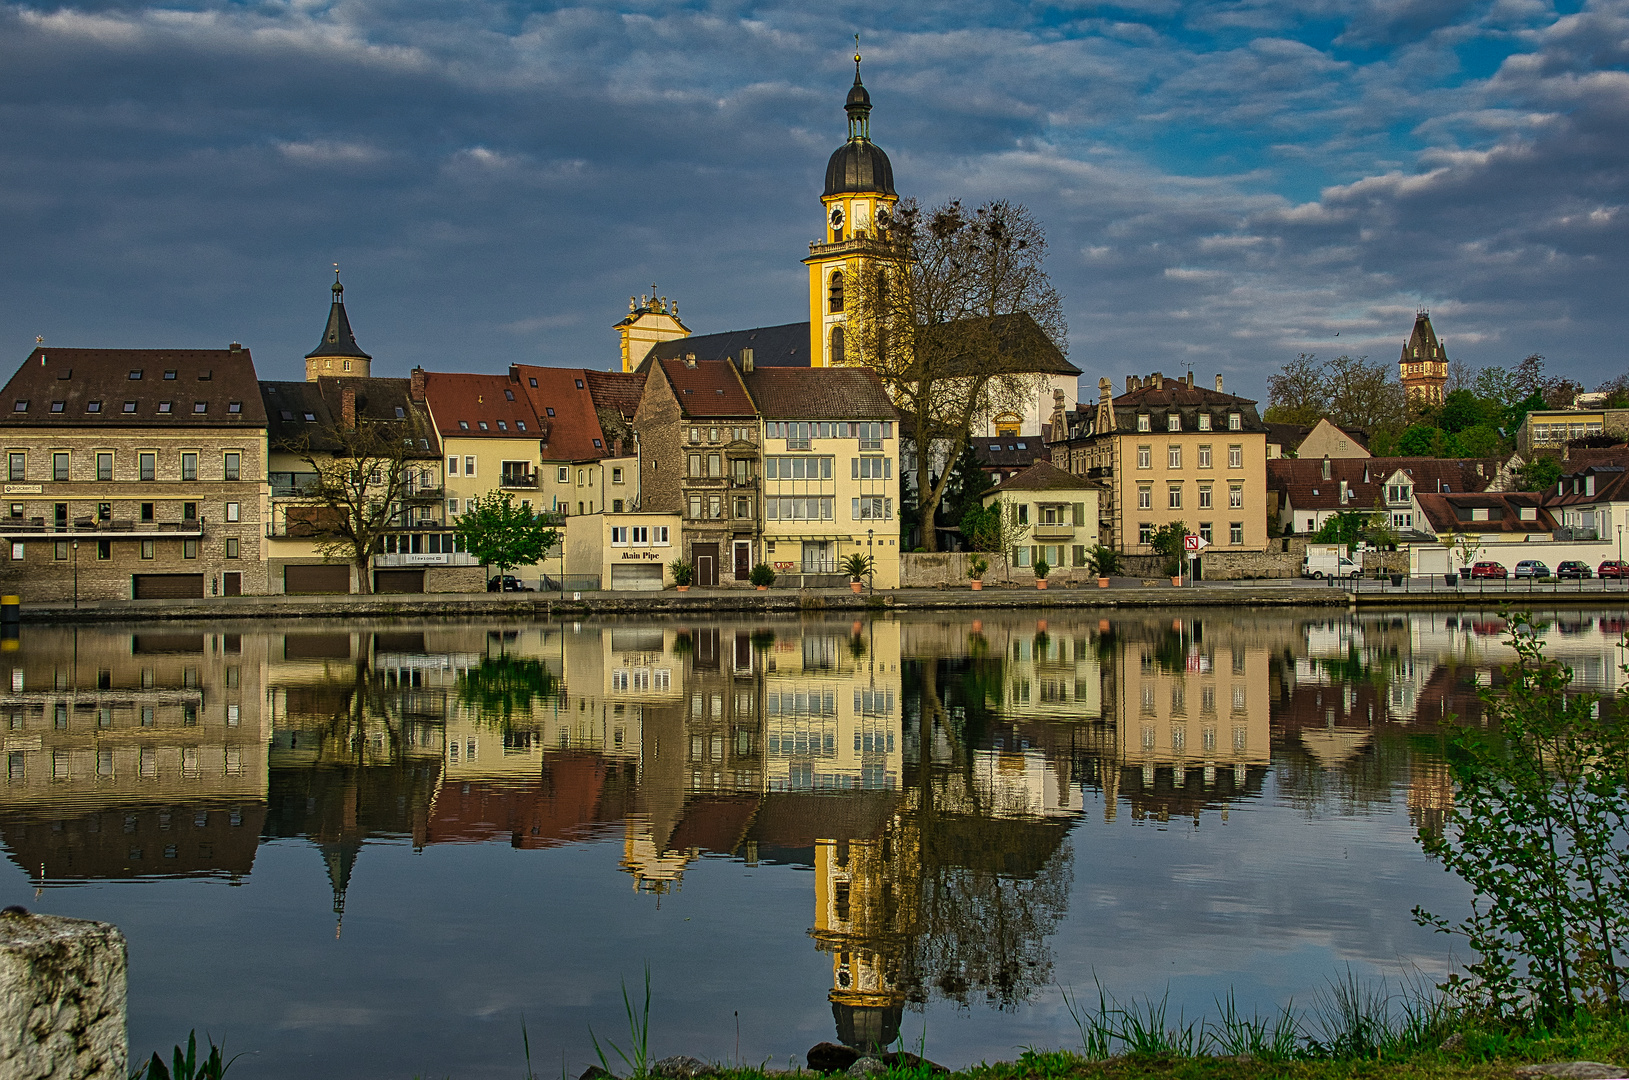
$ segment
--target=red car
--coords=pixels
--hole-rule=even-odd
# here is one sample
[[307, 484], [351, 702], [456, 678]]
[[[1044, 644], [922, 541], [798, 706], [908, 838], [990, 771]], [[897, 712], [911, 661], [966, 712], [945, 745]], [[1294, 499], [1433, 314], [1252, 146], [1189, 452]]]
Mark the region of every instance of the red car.
[[1506, 569], [1501, 563], [1490, 561], [1484, 561], [1473, 564], [1470, 574], [1471, 579], [1488, 578], [1502, 579], [1507, 578], [1508, 574]]
[[1600, 563], [1597, 570], [1597, 575], [1602, 578], [1624, 578], [1629, 577], [1629, 562], [1614, 560], [1608, 560]]

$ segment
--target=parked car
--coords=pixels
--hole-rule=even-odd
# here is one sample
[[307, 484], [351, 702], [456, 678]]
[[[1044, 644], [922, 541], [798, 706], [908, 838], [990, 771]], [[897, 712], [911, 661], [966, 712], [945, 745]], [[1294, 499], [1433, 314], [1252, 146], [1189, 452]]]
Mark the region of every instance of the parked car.
[[1514, 572], [1514, 577], [1519, 579], [1524, 577], [1537, 579], [1550, 578], [1551, 572], [1546, 564], [1538, 560], [1522, 560], [1517, 563]]
[[1301, 576], [1320, 580], [1327, 576], [1356, 578], [1361, 575], [1361, 569], [1354, 560], [1338, 552], [1337, 545], [1320, 546], [1316, 548], [1309, 548], [1303, 560]]
[[1602, 578], [1624, 578], [1629, 577], [1629, 563], [1616, 560], [1601, 561], [1597, 569], [1597, 575]]
[[1473, 579], [1490, 578], [1503, 579], [1508, 577], [1508, 572], [1502, 564], [1492, 561], [1480, 561], [1473, 564], [1469, 576]]
[[507, 592], [531, 592], [536, 590], [522, 583], [519, 579], [511, 575], [499, 575], [490, 579], [487, 584], [487, 591], [492, 592], [498, 591]]
[[1593, 575], [1592, 570], [1586, 563], [1576, 560], [1566, 560], [1559, 563], [1555, 575], [1559, 579], [1590, 579]]

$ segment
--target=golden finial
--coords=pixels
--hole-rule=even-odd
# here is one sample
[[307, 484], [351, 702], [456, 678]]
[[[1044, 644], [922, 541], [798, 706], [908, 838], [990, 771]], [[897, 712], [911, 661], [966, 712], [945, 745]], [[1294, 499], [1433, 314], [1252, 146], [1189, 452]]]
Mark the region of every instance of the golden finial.
[[859, 67], [861, 62], [860, 43], [860, 36], [857, 32], [854, 36], [856, 43], [856, 49], [854, 58], [858, 77]]

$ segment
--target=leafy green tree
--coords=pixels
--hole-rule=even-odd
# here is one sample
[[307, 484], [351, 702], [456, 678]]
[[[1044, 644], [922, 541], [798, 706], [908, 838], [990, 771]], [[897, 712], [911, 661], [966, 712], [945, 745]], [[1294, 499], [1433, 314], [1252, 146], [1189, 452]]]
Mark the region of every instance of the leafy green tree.
[[1504, 418], [1504, 408], [1502, 403], [1481, 398], [1467, 388], [1449, 392], [1437, 414], [1438, 426], [1450, 434], [1457, 433], [1477, 425], [1496, 424]]
[[1537, 456], [1516, 470], [1515, 477], [1519, 491], [1544, 491], [1554, 487], [1559, 481], [1562, 474], [1562, 468], [1558, 459], [1550, 456]]
[[496, 567], [501, 574], [517, 566], [537, 564], [560, 539], [560, 534], [548, 516], [533, 511], [527, 503], [515, 504], [511, 492], [501, 491], [471, 498], [466, 512], [458, 516], [455, 525], [456, 535], [464, 549], [478, 559], [483, 566]]
[[1301, 353], [1268, 379], [1269, 402], [1262, 419], [1270, 423], [1298, 424], [1311, 427], [1330, 412], [1328, 386], [1322, 365], [1313, 354]]
[[1629, 374], [1622, 374], [1597, 386], [1597, 391], [1606, 395], [1604, 407], [1609, 408], [1629, 408]]
[[1353, 510], [1339, 511], [1327, 519], [1311, 539], [1311, 543], [1326, 544], [1342, 544], [1350, 554], [1362, 536], [1367, 516], [1364, 512]]
[[1498, 430], [1489, 424], [1479, 423], [1463, 430], [1452, 436], [1449, 440], [1450, 455], [1456, 457], [1491, 457], [1499, 455], [1504, 448], [1504, 441]]
[[1165, 557], [1167, 573], [1174, 575], [1180, 572], [1185, 555], [1185, 538], [1188, 532], [1185, 522], [1177, 521], [1160, 526], [1154, 533], [1151, 539], [1151, 546], [1155, 553]]
[[356, 569], [359, 592], [368, 593], [372, 589], [371, 559], [386, 533], [400, 526], [404, 499], [410, 489], [412, 451], [395, 424], [363, 423], [349, 429], [339, 428], [325, 431], [320, 437], [283, 445], [300, 457], [316, 476], [302, 491], [309, 501], [288, 510], [291, 527], [312, 538], [324, 559], [349, 561]]
[[1441, 429], [1423, 424], [1416, 424], [1406, 429], [1397, 439], [1395, 448], [1398, 455], [1408, 457], [1443, 457], [1447, 449], [1445, 433]]
[[1621, 1013], [1629, 996], [1629, 728], [1614, 709], [1601, 709], [1597, 695], [1572, 693], [1572, 670], [1547, 657], [1531, 614], [1509, 614], [1509, 640], [1517, 660], [1503, 669], [1503, 686], [1483, 693], [1489, 724], [1446, 724], [1454, 798], [1441, 833], [1420, 832], [1422, 848], [1471, 886], [1470, 914], [1458, 923], [1416, 907], [1418, 922], [1465, 939], [1475, 959], [1465, 966], [1468, 977], [1451, 979], [1447, 987], [1464, 1005], [1493, 1018], [1553, 1020], [1585, 1011]]

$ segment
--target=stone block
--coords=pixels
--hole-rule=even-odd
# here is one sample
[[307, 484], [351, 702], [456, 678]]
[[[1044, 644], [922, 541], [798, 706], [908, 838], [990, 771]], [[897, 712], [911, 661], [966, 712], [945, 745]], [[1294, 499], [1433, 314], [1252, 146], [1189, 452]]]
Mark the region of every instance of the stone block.
[[0, 916], [0, 1075], [15, 1080], [127, 1080], [126, 1005], [127, 952], [125, 940], [117, 928], [109, 924], [45, 915], [31, 915], [18, 908], [7, 908]]

